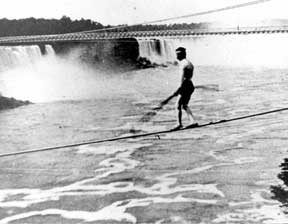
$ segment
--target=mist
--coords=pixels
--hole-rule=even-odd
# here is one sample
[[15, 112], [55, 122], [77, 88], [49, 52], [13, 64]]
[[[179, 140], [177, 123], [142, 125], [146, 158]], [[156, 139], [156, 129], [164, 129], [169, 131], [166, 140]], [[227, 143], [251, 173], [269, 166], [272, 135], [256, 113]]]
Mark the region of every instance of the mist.
[[172, 62], [176, 61], [175, 49], [180, 46], [185, 47], [187, 51], [187, 57], [197, 66], [214, 66], [229, 67], [278, 68], [288, 68], [288, 46], [287, 44], [288, 38], [287, 34], [273, 34], [234, 35], [213, 35], [189, 37], [160, 39], [158, 40], [141, 40], [139, 45], [140, 47], [140, 56], [145, 57], [152, 62], [159, 63]]
[[[14, 47], [14, 54], [17, 50], [13, 63], [6, 63], [6, 68], [0, 72], [0, 85], [1, 91], [4, 96], [11, 97], [21, 100], [28, 100], [32, 102], [44, 102], [64, 100], [74, 100], [85, 99], [114, 97], [120, 94], [124, 94], [128, 92], [130, 87], [125, 79], [120, 75], [114, 75], [109, 71], [104, 71], [81, 61], [79, 57], [81, 54], [81, 49], [74, 49], [65, 56], [57, 56], [50, 46], [47, 54], [43, 56], [39, 53], [41, 49], [26, 47]], [[20, 54], [28, 51], [30, 51], [27, 55], [18, 55]], [[36, 51], [32, 57], [31, 51]], [[21, 57], [26, 57], [23, 63]], [[16, 64], [14, 60], [18, 61]]]
[[[13, 97], [20, 100], [28, 100], [32, 102], [46, 102], [64, 100], [99, 99], [113, 98], [128, 95], [132, 95], [138, 92], [135, 81], [136, 71], [134, 71], [134, 75], [129, 76], [127, 72], [121, 72], [115, 73], [115, 69], [120, 71], [120, 66], [116, 65], [112, 66], [106, 65], [105, 70], [95, 63], [92, 65], [81, 60], [81, 55], [83, 55], [83, 49], [79, 48], [74, 48], [68, 53], [64, 55], [56, 55], [52, 47], [46, 44], [46, 55], [42, 55], [39, 46], [0, 47], [0, 93], [4, 96], [9, 97]], [[175, 49], [180, 46], [187, 48], [187, 56], [193, 63], [196, 67], [201, 66], [242, 67], [257, 68], [288, 68], [288, 55], [287, 34], [255, 34], [253, 35], [222, 35], [214, 36], [160, 39], [137, 40], [139, 44], [139, 52], [140, 56], [147, 59], [153, 63], [163, 64], [176, 61], [175, 54]], [[145, 83], [149, 86], [149, 80], [145, 79]]]

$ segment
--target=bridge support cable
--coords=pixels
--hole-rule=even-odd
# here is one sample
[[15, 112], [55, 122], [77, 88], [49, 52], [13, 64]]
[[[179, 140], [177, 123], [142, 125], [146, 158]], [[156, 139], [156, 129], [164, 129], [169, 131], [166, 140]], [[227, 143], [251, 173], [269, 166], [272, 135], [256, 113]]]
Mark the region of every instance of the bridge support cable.
[[[73, 41], [79, 41], [79, 38], [73, 35], [85, 35], [82, 40], [89, 42], [95, 39], [99, 41], [103, 39], [116, 39], [127, 38], [127, 34], [121, 37], [113, 35], [109, 37], [109, 32], [104, 32], [107, 31], [121, 29], [142, 25], [157, 23], [160, 23], [172, 20], [181, 19], [198, 16], [230, 10], [247, 7], [250, 6], [264, 3], [274, 0], [255, 0], [251, 1], [245, 3], [234, 5], [227, 6], [222, 8], [214, 9], [180, 16], [167, 18], [151, 21], [144, 22], [130, 25], [123, 25], [107, 28], [92, 30], [73, 32], [62, 34], [40, 35], [24, 36], [8, 37], [4, 37], [0, 38], [0, 45], [9, 44], [28, 44], [41, 42], [41, 39], [45, 39], [42, 41], [48, 43], [54, 42]], [[204, 34], [217, 34], [217, 29], [216, 31], [212, 32], [204, 32]], [[200, 33], [195, 32], [194, 35], [200, 35], [203, 31], [198, 32]], [[279, 30], [275, 32], [286, 32], [286, 28], [285, 30]], [[229, 32], [226, 34], [232, 34], [233, 32], [237, 32], [237, 30]], [[129, 36], [128, 34], [128, 38], [134, 38], [134, 35]], [[247, 34], [244, 30], [242, 34]], [[95, 34], [100, 35], [95, 37]], [[71, 40], [71, 35], [73, 37]]]
[[175, 17], [171, 17], [157, 20], [143, 22], [130, 25], [126, 25], [100, 29], [94, 30], [93, 30], [78, 32], [75, 33], [85, 33], [96, 32], [100, 32], [118, 29], [122, 29], [136, 26], [143, 25], [151, 24], [156, 23], [166, 22], [171, 20], [175, 20], [193, 17], [205, 15], [234, 9], [247, 7], [250, 6], [260, 4], [271, 1], [273, 0], [254, 0], [256, 1], [252, 1], [240, 4], [232, 5], [216, 9], [209, 10], [180, 16]]
[[158, 136], [162, 134], [168, 134], [174, 132], [187, 131], [190, 129], [198, 129], [210, 126], [213, 126], [231, 122], [239, 120], [249, 119], [250, 118], [262, 116], [275, 113], [279, 113], [284, 111], [288, 111], [288, 107], [284, 108], [282, 108], [263, 112], [244, 116], [228, 119], [211, 122], [202, 124], [196, 127], [184, 129], [176, 130], [168, 130], [139, 134], [126, 136], [111, 138], [96, 140], [92, 140], [84, 142], [70, 144], [50, 147], [37, 149], [27, 150], [15, 152], [0, 154], [0, 158], [5, 157], [14, 156], [33, 153], [40, 152], [56, 150], [60, 150], [60, 149], [76, 147], [85, 145], [96, 144], [123, 140], [128, 139], [132, 139], [145, 137], [150, 136]]

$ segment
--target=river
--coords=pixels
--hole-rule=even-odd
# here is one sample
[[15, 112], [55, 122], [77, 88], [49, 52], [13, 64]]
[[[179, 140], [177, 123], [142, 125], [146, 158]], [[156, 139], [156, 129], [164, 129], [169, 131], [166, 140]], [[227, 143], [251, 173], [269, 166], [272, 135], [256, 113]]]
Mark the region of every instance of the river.
[[[287, 163], [287, 111], [280, 112], [216, 125], [153, 136], [109, 142], [1, 158], [0, 191], [0, 223], [196, 223], [202, 224], [219, 223], [287, 223], [287, 179], [285, 174]], [[171, 65], [145, 69], [131, 70], [115, 74], [108, 71], [97, 70], [60, 58], [51, 53], [29, 67], [18, 66], [1, 73], [6, 95], [37, 102], [34, 104], [0, 112], [0, 153], [14, 152], [34, 149], [171, 129], [176, 123], [175, 100], [168, 104], [149, 121], [144, 122], [140, 119], [162, 100], [175, 91], [180, 81], [177, 65]], [[209, 38], [195, 41], [180, 40], [183, 46], [195, 45], [200, 42], [189, 55], [195, 65], [195, 70], [193, 80], [197, 88], [191, 99], [190, 106], [199, 124], [244, 116], [286, 107], [288, 84], [287, 70], [285, 66], [286, 52], [283, 46], [281, 55], [269, 51], [270, 61], [265, 53], [263, 60], [258, 59], [268, 47], [267, 41], [275, 41], [275, 45], [281, 45], [268, 35], [264, 39], [261, 46], [255, 39], [247, 41], [247, 35], [239, 42], [227, 37], [215, 39], [222, 47], [222, 53], [215, 50], [220, 47]], [[242, 43], [247, 47], [246, 51], [238, 46]], [[254, 52], [258, 57], [253, 57], [246, 52]], [[244, 51], [250, 60], [244, 60]], [[225, 38], [233, 47], [224, 43]], [[176, 45], [180, 42], [170, 40]]]

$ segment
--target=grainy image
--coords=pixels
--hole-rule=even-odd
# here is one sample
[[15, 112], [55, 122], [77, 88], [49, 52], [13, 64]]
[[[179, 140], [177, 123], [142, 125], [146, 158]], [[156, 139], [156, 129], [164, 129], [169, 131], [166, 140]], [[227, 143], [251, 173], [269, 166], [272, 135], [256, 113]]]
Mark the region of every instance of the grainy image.
[[0, 6], [0, 109], [0, 224], [67, 224], [85, 223], [206, 224], [288, 224], [287, 130], [288, 104], [288, 29], [287, 0], [183, 0], [64, 0], [60, 1], [10, 0]]

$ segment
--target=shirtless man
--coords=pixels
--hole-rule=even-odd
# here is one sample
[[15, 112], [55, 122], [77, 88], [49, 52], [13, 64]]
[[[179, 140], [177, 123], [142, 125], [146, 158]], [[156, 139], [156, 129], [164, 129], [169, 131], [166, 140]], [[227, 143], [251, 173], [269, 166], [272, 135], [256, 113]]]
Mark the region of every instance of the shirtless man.
[[182, 47], [178, 47], [176, 51], [177, 58], [180, 62], [181, 84], [177, 91], [166, 99], [166, 100], [161, 103], [161, 107], [162, 106], [166, 104], [174, 97], [180, 95], [178, 99], [177, 105], [178, 115], [178, 125], [173, 129], [177, 130], [183, 128], [182, 119], [182, 109], [184, 109], [187, 114], [190, 123], [189, 127], [198, 126], [198, 123], [195, 122], [195, 119], [188, 105], [191, 96], [195, 89], [192, 80], [194, 68], [193, 64], [188, 60], [186, 58], [186, 49]]

